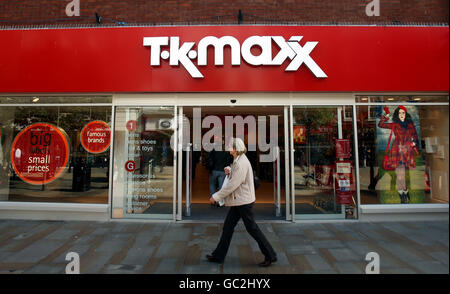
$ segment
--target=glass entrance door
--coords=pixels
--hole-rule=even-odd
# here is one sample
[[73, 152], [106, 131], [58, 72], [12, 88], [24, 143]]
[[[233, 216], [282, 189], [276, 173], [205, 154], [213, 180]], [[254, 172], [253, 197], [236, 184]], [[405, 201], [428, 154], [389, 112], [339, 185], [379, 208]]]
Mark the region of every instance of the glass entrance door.
[[[250, 162], [259, 185], [255, 191], [256, 197], [254, 212], [256, 220], [283, 220], [287, 219], [285, 184], [286, 179], [285, 146], [288, 142], [285, 135], [289, 130], [285, 114], [289, 114], [284, 107], [258, 107], [240, 106], [236, 107], [218, 106], [201, 107], [191, 106], [178, 107], [178, 114], [182, 116], [179, 137], [183, 138], [183, 151], [178, 153], [178, 157], [183, 160], [178, 162], [179, 169], [178, 186], [178, 211], [182, 212], [182, 216], [177, 216], [177, 220], [224, 220], [228, 208], [210, 206], [209, 199], [211, 194], [219, 190], [222, 181], [220, 173], [223, 169], [224, 162], [228, 156], [230, 165], [233, 159], [226, 149], [226, 138], [240, 136], [244, 141], [248, 150], [246, 155]], [[232, 121], [231, 130], [227, 129], [227, 122]], [[215, 150], [220, 144], [221, 150]]]
[[293, 167], [292, 179], [293, 209], [296, 219], [343, 219], [354, 218], [356, 211], [356, 182], [354, 165], [355, 159], [353, 150], [354, 142], [353, 110], [352, 106], [294, 106], [292, 110], [291, 142], [292, 146], [291, 160]]
[[176, 156], [171, 144], [177, 134], [175, 116], [176, 108], [172, 106], [133, 107], [121, 107], [115, 107], [114, 144], [113, 187], [112, 196], [112, 218], [121, 218], [162, 219], [175, 219]]

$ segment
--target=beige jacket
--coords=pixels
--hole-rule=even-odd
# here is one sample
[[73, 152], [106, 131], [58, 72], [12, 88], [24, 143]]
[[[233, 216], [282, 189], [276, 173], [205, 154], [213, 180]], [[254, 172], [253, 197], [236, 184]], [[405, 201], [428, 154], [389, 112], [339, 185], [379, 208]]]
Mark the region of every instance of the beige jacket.
[[218, 202], [225, 198], [225, 206], [238, 206], [242, 205], [249, 204], [255, 201], [255, 195], [254, 184], [253, 171], [250, 163], [247, 157], [243, 154], [236, 158], [231, 166], [231, 170], [228, 183], [222, 187], [219, 191], [215, 193], [212, 197]]

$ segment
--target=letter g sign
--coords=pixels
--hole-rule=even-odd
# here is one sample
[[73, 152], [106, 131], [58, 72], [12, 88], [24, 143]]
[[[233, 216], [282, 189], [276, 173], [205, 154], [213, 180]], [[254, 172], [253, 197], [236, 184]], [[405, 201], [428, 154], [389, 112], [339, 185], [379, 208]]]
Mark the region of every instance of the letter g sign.
[[128, 160], [125, 164], [125, 169], [129, 172], [134, 172], [136, 168], [136, 163], [134, 161], [130, 160]]

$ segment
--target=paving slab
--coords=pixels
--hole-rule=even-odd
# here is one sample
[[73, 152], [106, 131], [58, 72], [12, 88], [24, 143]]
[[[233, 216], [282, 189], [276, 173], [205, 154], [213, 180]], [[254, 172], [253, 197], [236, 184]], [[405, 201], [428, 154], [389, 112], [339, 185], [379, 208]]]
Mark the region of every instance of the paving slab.
[[326, 262], [320, 255], [305, 255], [306, 258], [311, 266], [313, 267], [314, 271], [328, 271], [332, 270], [332, 269], [331, 265]]
[[448, 251], [446, 252], [429, 252], [428, 254], [434, 258], [435, 260], [440, 262], [448, 266], [449, 266], [449, 253]]
[[449, 272], [449, 267], [437, 261], [421, 261], [417, 262], [411, 262], [411, 266], [418, 270], [419, 271], [425, 274], [448, 274]]
[[380, 268], [380, 274], [417, 274], [418, 272], [412, 269], [408, 268], [402, 268], [398, 267], [400, 268], [390, 268], [384, 269]]
[[8, 263], [10, 262], [31, 263], [35, 263], [49, 255], [62, 245], [65, 242], [61, 240], [50, 240], [44, 239], [31, 244], [22, 250], [14, 253], [2, 260], [2, 262]]
[[329, 248], [328, 250], [332, 255], [338, 262], [345, 261], [357, 261], [364, 260], [365, 256], [361, 256], [346, 248]]
[[49, 274], [61, 274], [65, 273], [65, 267], [60, 264], [55, 265], [43, 264], [37, 264], [37, 265], [30, 268], [24, 271], [23, 272], [23, 273], [28, 274], [44, 274], [42, 273]]
[[314, 246], [316, 248], [342, 248], [346, 247], [346, 244], [344, 242], [337, 240], [322, 240], [318, 241], [312, 241], [312, 246]]
[[365, 274], [365, 267], [362, 267], [355, 263], [351, 262], [339, 262], [334, 264], [339, 273], [342, 274]]
[[69, 252], [73, 252], [79, 254], [77, 255], [81, 256], [89, 250], [90, 246], [88, 245], [79, 244], [75, 244], [72, 246], [67, 250], [55, 258], [54, 259], [52, 262], [53, 263], [65, 263], [69, 261], [66, 261], [66, 257]]
[[104, 271], [101, 272], [104, 274], [139, 274], [143, 267], [142, 265], [133, 265], [119, 264], [121, 265], [109, 264]]

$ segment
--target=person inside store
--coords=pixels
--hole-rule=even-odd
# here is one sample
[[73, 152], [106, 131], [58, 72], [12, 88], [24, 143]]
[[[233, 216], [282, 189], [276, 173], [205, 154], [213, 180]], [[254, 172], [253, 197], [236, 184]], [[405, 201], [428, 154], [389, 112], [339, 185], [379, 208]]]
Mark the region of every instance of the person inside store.
[[258, 264], [259, 266], [266, 267], [277, 261], [277, 255], [273, 248], [256, 223], [254, 219], [253, 209], [255, 200], [254, 180], [252, 167], [248, 159], [245, 154], [247, 149], [241, 138], [232, 138], [229, 150], [234, 159], [230, 170], [226, 169], [226, 173], [229, 177], [228, 182], [219, 191], [214, 193], [210, 199], [211, 204], [225, 199], [225, 206], [229, 207], [228, 213], [224, 222], [222, 234], [219, 242], [216, 248], [210, 255], [206, 255], [208, 261], [219, 263], [223, 263], [229, 247], [235, 227], [240, 219], [242, 218], [247, 231], [255, 240], [265, 258], [264, 261]]
[[210, 197], [218, 190], [222, 187], [224, 180], [226, 176], [225, 171], [225, 167], [231, 165], [233, 161], [233, 157], [227, 152], [222, 149], [224, 148], [220, 148], [215, 148], [209, 152], [206, 159], [207, 167], [210, 170], [209, 181]]

